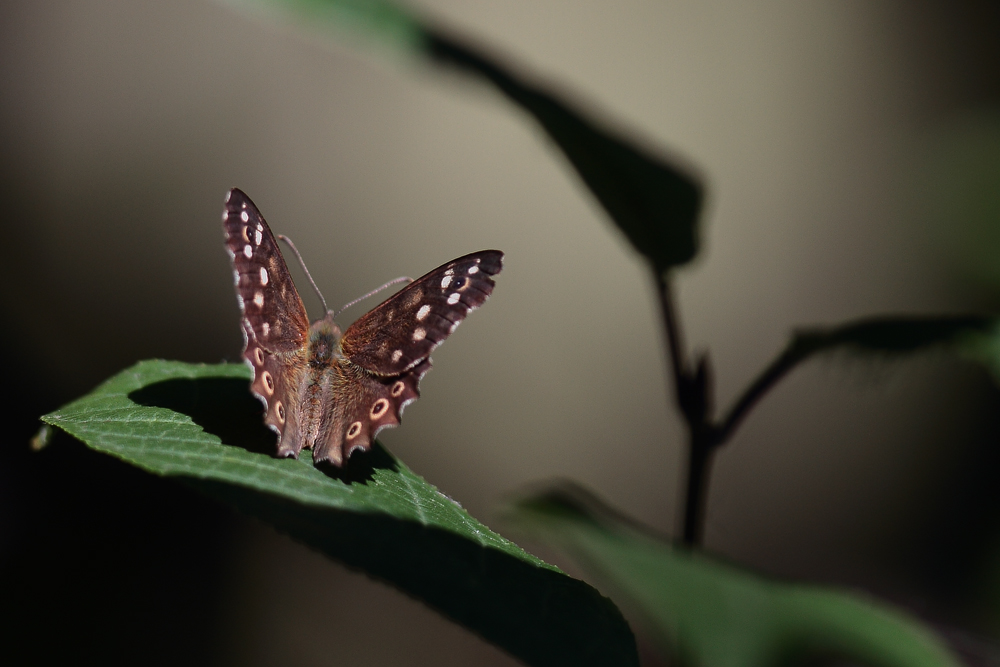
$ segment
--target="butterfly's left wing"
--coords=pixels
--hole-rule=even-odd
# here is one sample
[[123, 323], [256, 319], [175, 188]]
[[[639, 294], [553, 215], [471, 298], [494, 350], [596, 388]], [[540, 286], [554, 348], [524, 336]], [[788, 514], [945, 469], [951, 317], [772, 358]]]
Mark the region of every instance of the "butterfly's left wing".
[[303, 438], [300, 391], [307, 363], [306, 346], [308, 341], [309, 325], [306, 312], [272, 233], [262, 215], [249, 197], [238, 189], [232, 189], [226, 199], [223, 221], [226, 248], [231, 258], [245, 341], [243, 356], [254, 372], [250, 390], [265, 406], [265, 423], [279, 434], [279, 456], [298, 456]]
[[332, 369], [342, 389], [332, 407], [332, 417], [314, 452], [314, 459], [341, 465], [355, 449], [368, 449], [380, 429], [399, 424], [403, 408], [419, 396], [418, 382], [431, 366], [429, 355], [434, 348], [449, 336], [470, 311], [483, 304], [494, 288], [492, 277], [502, 270], [502, 253], [494, 249], [475, 253], [453, 260], [418, 279], [357, 320], [345, 333], [341, 341], [343, 356]]
[[447, 338], [472, 310], [482, 305], [495, 287], [491, 277], [501, 272], [503, 253], [495, 249], [470, 254], [448, 262], [418, 279], [357, 320], [345, 332], [341, 342], [342, 352], [352, 362], [378, 376], [397, 376], [415, 367], [428, 358], [433, 349]]

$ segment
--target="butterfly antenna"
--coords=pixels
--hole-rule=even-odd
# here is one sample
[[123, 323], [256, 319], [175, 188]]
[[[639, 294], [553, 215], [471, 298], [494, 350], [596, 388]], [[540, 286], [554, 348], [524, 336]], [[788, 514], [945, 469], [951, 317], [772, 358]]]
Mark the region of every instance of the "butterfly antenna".
[[299, 252], [293, 242], [287, 236], [279, 235], [276, 237], [288, 245], [298, 260], [304, 272], [316, 293], [319, 297], [323, 306], [324, 312], [330, 312], [327, 305], [326, 301], [312, 277], [305, 264]]
[[409, 277], [400, 277], [390, 281], [378, 288], [350, 302], [343, 306], [334, 313], [334, 317], [335, 317], [351, 306], [356, 304], [363, 300], [368, 298], [393, 285], [402, 282], [412, 283], [413, 279]]

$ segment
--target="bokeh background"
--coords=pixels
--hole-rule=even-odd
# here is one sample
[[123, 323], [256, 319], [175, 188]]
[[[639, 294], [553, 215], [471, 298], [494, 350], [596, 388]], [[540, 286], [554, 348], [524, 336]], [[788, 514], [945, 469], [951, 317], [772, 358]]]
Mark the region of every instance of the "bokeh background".
[[[398, 457], [490, 525], [506, 497], [531, 482], [570, 476], [667, 536], [677, 527], [684, 455], [682, 424], [671, 406], [654, 289], [644, 266], [534, 124], [486, 87], [399, 57], [352, 34], [339, 41], [204, 0], [163, 3], [120, 0], [5, 0], [0, 6], [0, 210], [3, 233], [0, 321], [5, 390], [0, 476], [0, 562], [5, 612], [0, 653], [28, 652], [37, 664], [85, 654], [112, 663], [236, 665], [508, 665], [513, 659], [402, 595], [325, 559], [177, 483], [144, 475], [62, 436], [39, 454], [27, 449], [38, 418], [139, 359], [238, 360], [242, 336], [218, 219], [226, 189], [237, 185], [253, 197], [275, 231], [294, 238], [331, 305], [343, 303], [398, 275], [416, 276], [458, 255], [493, 246], [508, 253], [494, 296], [441, 348], [404, 425], [381, 438]], [[425, 0], [413, 6], [551, 82], [588, 112], [648, 145], [697, 167], [709, 186], [701, 256], [677, 275], [687, 345], [712, 356], [720, 407], [725, 407], [785, 343], [793, 327], [879, 314], [998, 312], [1000, 290], [1000, 11], [990, 2], [673, 2], [573, 0], [482, 2]], [[903, 363], [838, 356], [804, 366], [767, 397], [715, 463], [705, 539], [709, 550], [774, 575], [866, 588], [938, 622], [989, 638], [1000, 620], [1000, 394], [984, 370], [939, 353]], [[374, 303], [348, 310], [344, 325]], [[314, 318], [319, 301], [302, 290]]]

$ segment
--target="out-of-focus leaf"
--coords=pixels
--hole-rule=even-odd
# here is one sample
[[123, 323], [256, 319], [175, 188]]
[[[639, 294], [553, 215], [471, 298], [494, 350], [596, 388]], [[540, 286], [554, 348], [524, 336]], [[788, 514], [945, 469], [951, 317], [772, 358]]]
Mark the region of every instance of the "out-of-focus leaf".
[[702, 189], [697, 180], [669, 162], [595, 122], [542, 86], [527, 82], [502, 65], [499, 60], [428, 27], [426, 33], [427, 52], [437, 61], [457, 67], [488, 81], [535, 118], [561, 150], [605, 210], [638, 251], [650, 260], [658, 272], [686, 263], [694, 257], [698, 249], [697, 224], [703, 197]]
[[697, 179], [669, 161], [595, 121], [545, 87], [525, 80], [485, 52], [438, 30], [432, 24], [394, 3], [372, 0], [226, 0], [238, 6], [281, 11], [322, 26], [353, 28], [394, 44], [410, 55], [425, 55], [434, 63], [452, 66], [492, 84], [537, 121], [562, 152], [613, 221], [635, 247], [660, 273], [690, 261], [698, 253], [698, 221], [704, 194]]
[[725, 439], [739, 424], [753, 406], [765, 393], [798, 364], [816, 354], [841, 350], [856, 354], [867, 355], [895, 356], [914, 353], [937, 346], [949, 348], [959, 355], [984, 363], [1000, 381], [1000, 318], [985, 316], [955, 316], [951, 317], [891, 317], [867, 319], [835, 327], [803, 329], [796, 332], [789, 344], [743, 393], [720, 424], [721, 440]]
[[229, 4], [248, 13], [274, 15], [280, 18], [289, 17], [303, 23], [340, 32], [348, 31], [373, 38], [405, 53], [419, 53], [424, 42], [422, 26], [415, 15], [399, 4], [382, 0], [223, 0]]
[[979, 316], [891, 317], [867, 319], [836, 327], [805, 329], [796, 332], [786, 353], [797, 358], [804, 358], [813, 354], [837, 348], [843, 348], [862, 353], [897, 354], [914, 352], [936, 345], [954, 345], [961, 350], [981, 339], [995, 333], [997, 319], [993, 317]]
[[666, 651], [680, 657], [685, 664], [707, 667], [761, 667], [811, 655], [838, 656], [885, 667], [957, 667], [957, 660], [934, 634], [907, 614], [865, 596], [824, 587], [778, 582], [651, 536], [578, 487], [569, 485], [518, 502], [507, 517], [522, 531], [566, 551], [627, 608], [631, 607], [660, 639]]
[[273, 458], [274, 436], [262, 424], [260, 404], [248, 393], [249, 370], [243, 364], [198, 365], [148, 360], [120, 373], [85, 396], [42, 418], [46, 423], [68, 432], [91, 448], [116, 457], [152, 473], [176, 477], [263, 520], [313, 548], [395, 586], [532, 665], [636, 665], [638, 661], [632, 633], [616, 607], [587, 584], [571, 578], [494, 533], [376, 444], [372, 451], [353, 458], [345, 470], [315, 468], [306, 450], [300, 460]]

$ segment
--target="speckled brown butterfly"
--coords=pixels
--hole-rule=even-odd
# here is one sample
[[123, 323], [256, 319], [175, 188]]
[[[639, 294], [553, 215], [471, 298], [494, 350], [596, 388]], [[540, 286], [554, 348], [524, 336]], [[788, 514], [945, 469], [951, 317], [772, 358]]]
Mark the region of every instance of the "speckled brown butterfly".
[[356, 449], [368, 449], [380, 429], [399, 424], [403, 408], [419, 396], [418, 382], [431, 367], [430, 352], [450, 335], [471, 310], [483, 304], [495, 286], [491, 277], [501, 271], [503, 253], [491, 249], [457, 258], [414, 281], [357, 320], [342, 335], [331, 310], [309, 326], [307, 314], [270, 229], [249, 196], [234, 188], [227, 197], [223, 220], [226, 247], [232, 259], [238, 301], [241, 308], [245, 347], [243, 355], [254, 372], [250, 390], [266, 405], [265, 423], [278, 433], [278, 455], [296, 457], [304, 447], [314, 449], [314, 460], [341, 466]]

